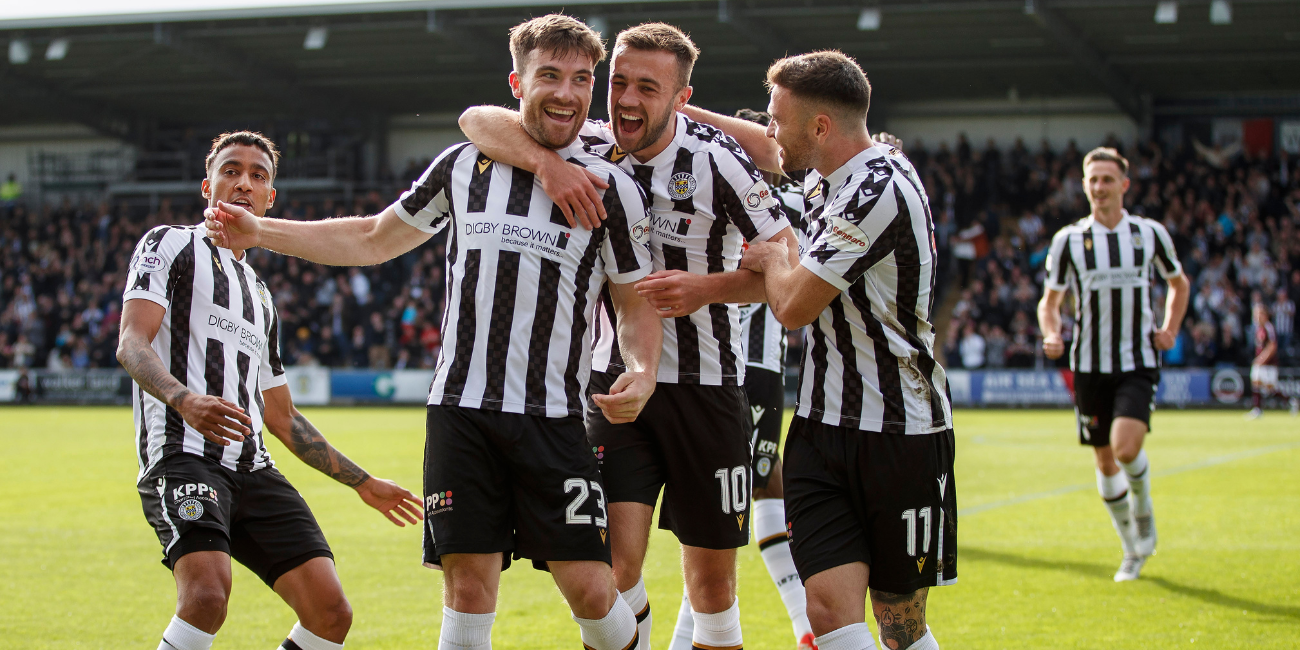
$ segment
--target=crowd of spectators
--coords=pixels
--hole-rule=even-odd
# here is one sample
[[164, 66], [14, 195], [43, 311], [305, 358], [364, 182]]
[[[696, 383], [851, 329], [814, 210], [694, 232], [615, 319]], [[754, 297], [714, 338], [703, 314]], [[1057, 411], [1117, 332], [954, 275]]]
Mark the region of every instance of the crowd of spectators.
[[[1170, 151], [1153, 141], [1127, 146], [1112, 138], [1101, 144], [1119, 149], [1129, 160], [1131, 185], [1124, 199], [1128, 212], [1158, 220], [1169, 230], [1192, 287], [1191, 303], [1174, 348], [1163, 354], [1166, 366], [1249, 365], [1255, 351], [1250, 306], [1261, 302], [1268, 308], [1280, 340], [1282, 364], [1297, 363], [1294, 335], [1294, 297], [1300, 289], [1300, 157], [1258, 156], [1239, 150], [1228, 156], [1204, 147], [1180, 147]], [[958, 263], [954, 279], [960, 291], [941, 341], [948, 368], [1040, 368], [1054, 363], [1043, 358], [1035, 308], [1042, 294], [1047, 249], [1054, 231], [1090, 214], [1082, 183], [1082, 150], [1073, 142], [1059, 152], [1045, 144], [1033, 153], [1019, 140], [1005, 152], [991, 142], [979, 151], [962, 138], [952, 150], [943, 145], [930, 152], [920, 142], [907, 148], [928, 189], [940, 239], [948, 239]], [[1160, 280], [1152, 293], [1157, 323], [1162, 323], [1167, 286]], [[1067, 312], [1062, 329], [1068, 346], [1074, 324]]]
[[[949, 314], [939, 293], [940, 357], [951, 368], [1044, 367], [1035, 310], [1042, 291], [1046, 249], [1054, 231], [1089, 214], [1082, 186], [1081, 149], [1073, 144], [1057, 152], [1044, 145], [1032, 152], [1021, 140], [1004, 152], [991, 142], [980, 151], [962, 138], [952, 147], [907, 143], [907, 151], [928, 190], [940, 255], [939, 291], [950, 284], [958, 289]], [[1283, 363], [1296, 363], [1293, 298], [1300, 290], [1300, 159], [1254, 157], [1244, 152], [1222, 157], [1202, 148], [1167, 151], [1153, 142], [1128, 147], [1109, 140], [1130, 159], [1132, 184], [1125, 200], [1130, 212], [1160, 220], [1170, 232], [1192, 284], [1193, 298], [1176, 347], [1164, 355], [1168, 366], [1246, 365], [1253, 354], [1250, 306], [1259, 301], [1268, 306], [1282, 342]], [[199, 223], [202, 204], [164, 201], [155, 206], [64, 205], [33, 210], [18, 204], [0, 204], [0, 367], [77, 368], [113, 367], [126, 269], [134, 244], [155, 225]], [[437, 359], [444, 302], [444, 246], [440, 237], [389, 263], [363, 268], [327, 267], [255, 249], [249, 259], [271, 288], [282, 322], [280, 348], [287, 364], [382, 368], [430, 368]], [[272, 216], [303, 220], [378, 212], [392, 199], [373, 192], [350, 201], [290, 199], [270, 211]], [[1163, 317], [1164, 284], [1152, 291], [1158, 319]], [[1068, 337], [1072, 324], [1067, 314], [1063, 333]]]

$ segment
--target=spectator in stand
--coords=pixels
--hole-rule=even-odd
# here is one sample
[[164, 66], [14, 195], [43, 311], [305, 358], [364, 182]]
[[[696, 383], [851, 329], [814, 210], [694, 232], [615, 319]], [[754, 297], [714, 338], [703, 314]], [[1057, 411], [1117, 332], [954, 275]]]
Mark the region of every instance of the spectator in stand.
[[977, 331], [974, 323], [968, 321], [965, 325], [962, 338], [959, 346], [959, 350], [962, 363], [962, 367], [969, 369], [977, 369], [985, 366], [985, 356], [986, 348], [984, 339]]
[[1277, 290], [1276, 298], [1271, 309], [1273, 323], [1276, 333], [1280, 350], [1284, 359], [1288, 359], [1295, 354], [1292, 348], [1294, 330], [1295, 304], [1289, 297], [1287, 289], [1283, 288]]
[[1002, 327], [998, 325], [993, 325], [988, 328], [988, 333], [985, 339], [985, 366], [991, 368], [1001, 368], [1006, 367], [1007, 355], [1010, 341]]

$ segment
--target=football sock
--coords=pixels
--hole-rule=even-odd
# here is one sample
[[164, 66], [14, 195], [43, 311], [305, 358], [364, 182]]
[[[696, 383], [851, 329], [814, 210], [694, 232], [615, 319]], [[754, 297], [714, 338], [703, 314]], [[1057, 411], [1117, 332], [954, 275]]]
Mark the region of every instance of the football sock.
[[1149, 462], [1145, 450], [1141, 450], [1135, 459], [1129, 463], [1120, 462], [1128, 479], [1129, 490], [1133, 493], [1134, 515], [1150, 515], [1150, 471]]
[[819, 650], [873, 650], [875, 646], [874, 639], [867, 623], [863, 622], [842, 627], [826, 634], [815, 638], [815, 642]]
[[639, 639], [635, 614], [625, 600], [617, 597], [611, 609], [603, 619], [585, 619], [573, 616], [580, 628], [582, 641], [585, 647], [594, 650], [631, 650], [637, 647]]
[[804, 588], [794, 564], [787, 533], [784, 503], [782, 499], [762, 499], [754, 502], [753, 524], [761, 556], [788, 612], [796, 641], [812, 631], [806, 615], [806, 597]]
[[188, 623], [177, 616], [174, 616], [164, 632], [158, 650], [210, 650], [216, 635], [206, 633]]
[[1262, 390], [1252, 390], [1252, 407], [1257, 409], [1262, 407]]
[[670, 642], [669, 650], [691, 650], [694, 625], [694, 621], [688, 595], [684, 592], [672, 638]]
[[302, 626], [300, 622], [296, 622], [288, 636], [280, 646], [281, 650], [340, 650], [345, 644], [331, 642], [316, 635]]
[[1126, 556], [1135, 555], [1135, 530], [1132, 518], [1131, 509], [1128, 499], [1128, 482], [1123, 472], [1118, 472], [1112, 476], [1105, 476], [1100, 469], [1096, 470], [1098, 490], [1109, 511], [1115, 528], [1121, 539], [1123, 549]]
[[[931, 631], [927, 625], [927, 631], [925, 635], [904, 650], [939, 650], [939, 646]], [[882, 640], [882, 647], [888, 647], [883, 645]]]
[[694, 629], [692, 641], [693, 647], [701, 650], [730, 649], [737, 649], [743, 646], [739, 609], [737, 599], [730, 608], [722, 612], [714, 614], [708, 614], [692, 611], [694, 622]]
[[634, 613], [640, 641], [639, 648], [643, 650], [649, 650], [652, 619], [644, 577], [631, 589], [620, 593], [621, 598], [626, 602]]
[[491, 650], [491, 630], [496, 614], [492, 613], [482, 614], [470, 614], [457, 612], [444, 606], [442, 626], [439, 637], [439, 650]]

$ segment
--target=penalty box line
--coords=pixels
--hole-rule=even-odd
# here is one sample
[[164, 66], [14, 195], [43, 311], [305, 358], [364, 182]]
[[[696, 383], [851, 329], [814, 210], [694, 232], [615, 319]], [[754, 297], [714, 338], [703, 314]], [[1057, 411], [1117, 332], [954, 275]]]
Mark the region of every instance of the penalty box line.
[[[1266, 446], [1206, 459], [1156, 472], [1152, 476], [1160, 477], [1198, 470], [1249, 458], [1256, 457], [1276, 452], [1300, 447], [1300, 441]], [[959, 516], [967, 516], [1032, 501], [1049, 498], [1087, 489], [1095, 489], [1095, 484], [1077, 484], [1024, 495], [958, 510]]]

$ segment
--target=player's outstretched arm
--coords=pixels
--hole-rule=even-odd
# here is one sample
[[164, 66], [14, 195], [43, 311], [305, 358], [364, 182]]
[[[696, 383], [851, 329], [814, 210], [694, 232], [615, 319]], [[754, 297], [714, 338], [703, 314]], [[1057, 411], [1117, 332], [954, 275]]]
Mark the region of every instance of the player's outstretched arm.
[[765, 292], [768, 305], [779, 322], [788, 330], [796, 330], [814, 321], [841, 291], [796, 261], [792, 265], [787, 240], [779, 237], [769, 241], [751, 244], [742, 259], [742, 267], [763, 275]]
[[397, 526], [405, 526], [402, 520], [415, 525], [423, 517], [421, 500], [412, 493], [394, 482], [372, 476], [332, 446], [314, 425], [294, 407], [288, 385], [281, 385], [262, 392], [266, 409], [265, 420], [268, 429], [285, 444], [287, 448], [305, 463], [341, 483], [355, 489], [364, 502], [382, 513]]
[[778, 153], [779, 147], [774, 139], [767, 137], [767, 130], [763, 125], [743, 119], [722, 115], [688, 104], [682, 110], [688, 117], [697, 122], [708, 124], [722, 130], [727, 135], [733, 138], [760, 169], [777, 174], [785, 174], [781, 168]]
[[259, 217], [237, 205], [219, 202], [217, 206], [204, 210], [206, 233], [219, 247], [241, 250], [259, 247], [323, 264], [337, 266], [367, 266], [385, 262], [413, 249], [428, 240], [432, 235], [410, 225], [401, 219], [391, 205], [376, 216], [350, 217], [307, 222]]
[[1172, 348], [1176, 340], [1188, 306], [1190, 295], [1190, 283], [1185, 274], [1180, 274], [1167, 280], [1169, 287], [1168, 295], [1166, 300], [1165, 317], [1162, 327], [1154, 333], [1154, 343], [1158, 350], [1167, 350]]
[[250, 418], [236, 405], [216, 396], [194, 394], [171, 374], [151, 346], [166, 313], [166, 308], [150, 300], [132, 299], [125, 302], [122, 314], [117, 359], [141, 388], [181, 414], [184, 421], [210, 441], [223, 446], [229, 445], [231, 440], [242, 441], [249, 431]]
[[592, 398], [610, 423], [627, 423], [635, 420], [653, 393], [657, 382], [657, 374], [662, 345], [662, 325], [652, 306], [637, 294], [632, 284], [616, 284], [611, 282], [609, 286], [617, 318], [617, 338], [626, 369], [611, 386], [608, 395], [593, 395]]
[[475, 106], [465, 110], [459, 119], [458, 125], [474, 145], [489, 158], [534, 173], [541, 182], [545, 192], [560, 209], [571, 227], [576, 227], [579, 222], [586, 230], [598, 227], [608, 216], [597, 188], [605, 189], [609, 186], [602, 178], [581, 167], [567, 162], [555, 151], [542, 146], [523, 129], [518, 111], [496, 106]]
[[[647, 300], [661, 318], [672, 318], [689, 315], [706, 305], [714, 303], [763, 303], [768, 301], [764, 287], [764, 278], [762, 274], [743, 268], [736, 271], [703, 275], [676, 270], [656, 271], [635, 284], [636, 292]], [[774, 241], [785, 240], [789, 251], [788, 262], [791, 267], [798, 265], [798, 252], [793, 228], [787, 227], [770, 239]]]
[[1037, 313], [1040, 332], [1042, 333], [1044, 354], [1050, 359], [1058, 359], [1064, 352], [1064, 344], [1060, 333], [1061, 325], [1060, 309], [1065, 292], [1049, 289], [1045, 290], [1044, 294], [1037, 307]]

